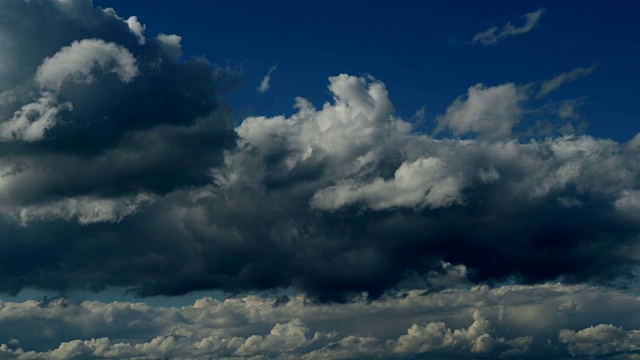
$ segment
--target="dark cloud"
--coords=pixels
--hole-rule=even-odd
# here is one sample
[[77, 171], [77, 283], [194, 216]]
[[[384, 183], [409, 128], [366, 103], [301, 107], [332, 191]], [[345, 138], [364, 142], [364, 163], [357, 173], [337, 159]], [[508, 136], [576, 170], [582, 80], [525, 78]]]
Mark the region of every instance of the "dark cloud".
[[89, 1], [9, 1], [3, 2], [2, 73], [0, 140], [0, 292], [14, 293], [26, 287], [64, 291], [81, 288], [97, 291], [111, 286], [126, 288], [139, 295], [178, 295], [205, 288], [239, 292], [293, 287], [320, 301], [345, 301], [364, 294], [371, 300], [409, 284], [426, 284], [434, 290], [456, 285], [456, 279], [433, 281], [443, 262], [466, 269], [470, 281], [494, 284], [504, 280], [531, 283], [552, 280], [604, 283], [633, 275], [640, 208], [637, 139], [625, 144], [584, 135], [556, 135], [535, 139], [519, 139], [514, 127], [523, 122], [530, 93], [525, 85], [472, 86], [439, 118], [438, 136], [415, 132], [411, 124], [397, 117], [383, 82], [343, 74], [329, 79], [332, 101], [317, 109], [304, 99], [296, 99], [297, 113], [289, 117], [250, 117], [234, 128], [230, 112], [218, 96], [234, 77], [202, 59], [181, 60], [180, 37], [166, 34], [147, 40], [137, 19], [121, 19], [114, 11], [95, 8]]
[[12, 0], [2, 3], [3, 56], [0, 77], [3, 86], [0, 105], [3, 121], [0, 127], [0, 167], [12, 176], [3, 178], [3, 202], [8, 205], [27, 206], [83, 196], [111, 198], [145, 192], [166, 193], [178, 187], [206, 183], [208, 168], [221, 161], [222, 149], [233, 144], [232, 118], [219, 97], [220, 91], [228, 86], [234, 76], [200, 59], [180, 60], [180, 36], [162, 34], [150, 40], [144, 40], [143, 28], [136, 18], [122, 19], [113, 10], [96, 8], [90, 1], [30, 1]]
[[[132, 285], [124, 280], [135, 267], [137, 252], [143, 252], [142, 257], [155, 258], [141, 242], [154, 243], [143, 234], [137, 244], [120, 237], [134, 234], [133, 227], [124, 219], [156, 201], [158, 196], [183, 188], [210, 183], [209, 169], [223, 161], [223, 150], [233, 145], [235, 137], [231, 112], [219, 98], [221, 92], [233, 83], [235, 75], [217, 68], [202, 58], [181, 60], [180, 36], [163, 34], [145, 40], [142, 26], [135, 17], [123, 19], [112, 10], [96, 8], [91, 1], [33, 1], [11, 0], [2, 3], [0, 81], [3, 87], [0, 96], [0, 152], [2, 232], [2, 291], [12, 293], [26, 286], [61, 289], [76, 288], [100, 288], [112, 284]], [[112, 266], [99, 267], [104, 261]]]

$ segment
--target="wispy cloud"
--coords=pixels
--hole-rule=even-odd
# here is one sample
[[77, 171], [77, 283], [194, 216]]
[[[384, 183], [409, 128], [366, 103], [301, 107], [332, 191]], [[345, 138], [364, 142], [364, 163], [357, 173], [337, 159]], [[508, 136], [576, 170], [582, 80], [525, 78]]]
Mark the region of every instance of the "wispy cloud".
[[551, 92], [556, 90], [565, 83], [573, 81], [581, 77], [587, 76], [600, 66], [597, 64], [587, 68], [583, 67], [579, 67], [572, 70], [555, 76], [551, 79], [543, 82], [541, 86], [540, 90], [537, 95], [538, 98], [545, 96]]
[[543, 7], [537, 10], [537, 11], [525, 14], [522, 17], [526, 20], [522, 26], [515, 26], [510, 22], [509, 22], [501, 28], [493, 26], [477, 34], [473, 37], [472, 42], [476, 44], [489, 45], [494, 45], [499, 43], [509, 37], [526, 33], [532, 30], [537, 24], [540, 18], [546, 11]]
[[273, 66], [264, 77], [260, 84], [257, 88], [257, 91], [261, 94], [263, 94], [267, 92], [270, 88], [270, 84], [271, 74], [278, 68], [275, 66]]

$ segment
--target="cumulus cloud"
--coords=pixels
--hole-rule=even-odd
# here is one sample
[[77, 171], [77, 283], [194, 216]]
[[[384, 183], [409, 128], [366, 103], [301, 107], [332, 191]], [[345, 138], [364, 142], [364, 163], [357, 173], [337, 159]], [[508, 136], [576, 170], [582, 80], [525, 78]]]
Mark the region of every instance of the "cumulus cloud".
[[600, 66], [598, 65], [594, 65], [588, 68], [582, 67], [578, 67], [568, 72], [562, 73], [553, 77], [552, 79], [543, 82], [539, 91], [536, 97], [542, 97], [558, 89], [559, 87], [568, 82], [571, 82], [581, 77], [587, 76]]
[[[306, 262], [319, 267], [307, 266], [293, 282], [326, 297], [343, 287], [379, 293], [384, 282], [394, 283], [398, 278], [388, 277], [395, 269], [414, 270], [410, 264], [429, 258], [466, 264], [477, 280], [517, 274], [530, 281], [559, 276], [572, 280], [605, 279], [635, 261], [630, 258], [617, 263], [603, 262], [603, 254], [574, 249], [582, 241], [602, 247], [610, 235], [631, 245], [637, 231], [631, 222], [607, 223], [599, 209], [616, 207], [621, 189], [635, 189], [637, 182], [630, 148], [610, 140], [571, 135], [524, 141], [514, 139], [513, 128], [524, 112], [526, 92], [513, 83], [488, 88], [477, 86], [470, 88], [467, 98], [458, 98], [438, 121], [458, 135], [479, 134], [471, 139], [438, 139], [412, 132], [410, 124], [395, 116], [384, 85], [376, 80], [342, 75], [329, 79], [334, 100], [317, 109], [303, 99], [297, 99], [298, 112], [290, 117], [249, 117], [237, 128], [239, 148], [227, 154], [224, 167], [213, 171], [214, 180], [226, 192], [241, 195], [253, 193], [253, 201], [261, 197], [292, 208], [275, 210], [294, 223], [301, 221], [306, 224], [304, 236], [296, 225], [285, 236], [292, 239], [307, 236], [319, 239], [306, 244]], [[313, 244], [325, 242], [330, 237], [343, 239], [340, 247], [322, 249], [323, 256], [314, 252]], [[573, 221], [579, 217], [606, 229], [601, 238]], [[547, 250], [564, 259], [544, 269], [538, 266], [539, 261], [550, 261]], [[325, 264], [328, 257], [341, 264], [343, 272]], [[500, 259], [495, 266], [489, 265], [479, 253]], [[324, 233], [323, 226], [339, 220], [340, 227]], [[460, 246], [474, 248], [469, 257], [457, 250]], [[599, 268], [598, 273], [585, 271], [590, 265]], [[395, 239], [395, 245], [385, 242], [387, 235]], [[308, 206], [321, 212], [309, 212]], [[425, 235], [420, 229], [431, 229]]]
[[256, 89], [260, 94], [264, 94], [265, 93], [270, 89], [270, 85], [271, 75], [276, 69], [274, 65], [267, 73], [263, 78], [263, 79], [260, 84]]
[[545, 13], [545, 9], [541, 8], [534, 12], [523, 14], [524, 22], [521, 26], [515, 26], [510, 22], [501, 27], [493, 26], [475, 35], [472, 40], [473, 43], [478, 43], [482, 45], [494, 45], [499, 43], [509, 37], [526, 33], [535, 28], [541, 16]]
[[[148, 358], [204, 359], [208, 358], [345, 359], [372, 357], [387, 359], [403, 359], [416, 357], [453, 358], [539, 358], [558, 359], [573, 356], [623, 355], [637, 349], [637, 330], [623, 330], [637, 323], [638, 303], [633, 293], [597, 287], [543, 284], [534, 286], [504, 286], [491, 289], [485, 286], [438, 292], [415, 290], [372, 301], [357, 301], [344, 304], [312, 304], [303, 294], [291, 295], [281, 302], [274, 298], [251, 295], [221, 300], [206, 297], [182, 308], [149, 306], [143, 303], [58, 300], [46, 302], [0, 302], [0, 330], [5, 338], [0, 338], [0, 357], [12, 359], [125, 358], [129, 357]], [[571, 302], [574, 316], [567, 317], [557, 312]], [[607, 319], [616, 325], [602, 325], [602, 319]]]
[[622, 328], [608, 324], [600, 324], [577, 331], [562, 329], [559, 333], [559, 341], [567, 345], [572, 356], [609, 356], [619, 354], [634, 353], [640, 351], [640, 330], [635, 330], [627, 331]]

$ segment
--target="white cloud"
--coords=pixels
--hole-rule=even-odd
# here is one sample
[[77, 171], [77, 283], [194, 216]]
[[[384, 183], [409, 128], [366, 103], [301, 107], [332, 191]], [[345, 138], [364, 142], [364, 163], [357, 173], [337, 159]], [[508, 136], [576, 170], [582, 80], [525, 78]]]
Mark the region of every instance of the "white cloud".
[[461, 177], [451, 173], [444, 162], [436, 158], [422, 158], [410, 163], [404, 162], [396, 171], [392, 180], [388, 180], [378, 177], [367, 183], [362, 184], [351, 180], [342, 181], [335, 185], [321, 190], [314, 195], [310, 204], [318, 209], [335, 210], [350, 204], [362, 202], [372, 209], [377, 210], [391, 209], [399, 207], [432, 208], [445, 207], [462, 202], [461, 190], [463, 186]]
[[69, 80], [82, 83], [90, 83], [94, 81], [93, 71], [97, 66], [104, 70], [116, 73], [122, 82], [128, 82], [140, 74], [135, 59], [131, 53], [125, 48], [113, 43], [108, 43], [99, 39], [86, 39], [88, 40], [75, 41], [69, 46], [63, 48], [53, 56], [45, 59], [39, 67], [35, 76], [36, 80], [42, 88], [56, 91], [60, 89], [63, 82]]
[[[479, 134], [473, 140], [439, 139], [411, 133], [411, 125], [393, 115], [393, 107], [383, 84], [378, 81], [344, 75], [330, 78], [329, 90], [334, 94], [334, 102], [325, 104], [318, 111], [304, 99], [297, 98], [298, 112], [290, 117], [248, 117], [236, 130], [240, 138], [238, 148], [226, 154], [226, 167], [212, 170], [217, 183], [225, 187], [244, 186], [263, 189], [265, 183], [295, 178], [299, 172], [318, 175], [301, 182], [291, 181], [288, 186], [300, 186], [312, 192], [309, 204], [314, 208], [334, 211], [349, 205], [360, 205], [371, 210], [385, 210], [397, 208], [432, 209], [465, 204], [465, 191], [470, 188], [489, 185], [501, 188], [500, 196], [527, 199], [546, 196], [572, 188], [606, 194], [615, 202], [620, 186], [634, 188], [634, 180], [622, 165], [626, 156], [620, 145], [612, 141], [585, 136], [550, 137], [541, 141], [520, 142], [512, 138], [512, 129], [520, 120], [524, 111], [522, 104], [526, 99], [526, 90], [512, 83], [491, 87], [476, 85], [469, 88], [466, 96], [457, 98], [443, 115], [438, 116], [439, 130], [450, 129], [456, 135]], [[564, 193], [554, 203], [572, 197]]]
[[587, 68], [583, 67], [579, 67], [572, 70], [555, 76], [551, 79], [543, 82], [539, 91], [537, 95], [538, 98], [545, 96], [551, 92], [555, 91], [562, 85], [567, 82], [571, 82], [581, 77], [587, 76], [600, 66], [598, 65], [594, 65]]
[[509, 37], [526, 33], [532, 30], [537, 24], [541, 16], [545, 13], [545, 9], [542, 8], [534, 12], [528, 13], [522, 16], [525, 20], [524, 24], [518, 27], [513, 25], [509, 22], [501, 28], [495, 26], [491, 27], [486, 30], [475, 35], [472, 40], [473, 43], [479, 43], [483, 45], [492, 45], [500, 42]]
[[640, 351], [640, 331], [636, 330], [625, 330], [621, 327], [614, 326], [609, 324], [601, 324], [576, 331], [565, 329], [560, 330], [558, 338], [561, 343], [567, 344], [572, 356], [603, 356], [628, 353]]
[[[299, 111], [290, 118], [279, 116], [270, 118], [262, 117], [248, 117], [235, 129], [240, 138], [237, 150], [227, 155], [227, 169], [216, 169], [215, 176], [220, 184], [230, 185], [240, 179], [252, 182], [259, 181], [266, 175], [258, 173], [264, 170], [266, 158], [279, 153], [286, 153], [282, 166], [283, 175], [300, 167], [315, 167], [322, 163], [329, 167], [327, 174], [330, 178], [338, 179], [358, 172], [375, 164], [381, 153], [401, 136], [409, 133], [411, 126], [406, 122], [393, 116], [393, 108], [384, 85], [378, 81], [341, 74], [330, 78], [329, 90], [334, 94], [334, 104], [326, 103], [320, 110], [316, 110], [306, 99], [296, 98], [296, 107]], [[245, 170], [253, 175], [247, 176], [241, 175]], [[249, 154], [255, 150], [257, 154]]]
[[174, 34], [169, 34], [159, 33], [156, 38], [166, 55], [173, 61], [178, 61], [182, 54], [182, 44], [181, 46], [182, 37], [178, 35]]
[[307, 337], [308, 329], [304, 323], [298, 319], [296, 319], [290, 322], [282, 324], [276, 324], [267, 336], [253, 335], [247, 338], [244, 342], [235, 352], [235, 354], [242, 355], [257, 355], [271, 353], [290, 353], [307, 344], [309, 340]]
[[113, 8], [104, 8], [103, 11], [107, 14], [116, 18], [126, 23], [129, 29], [136, 37], [139, 45], [143, 45], [146, 43], [146, 39], [144, 33], [146, 26], [140, 22], [137, 16], [131, 16], [126, 20], [120, 17]]
[[72, 104], [67, 102], [59, 104], [54, 94], [46, 92], [35, 102], [30, 103], [23, 106], [16, 112], [12, 118], [4, 122], [0, 122], [0, 141], [7, 142], [20, 141], [31, 142], [44, 139], [47, 131], [57, 124], [59, 112], [66, 110], [72, 110]]
[[130, 16], [126, 21], [126, 22], [129, 27], [129, 28], [135, 35], [138, 39], [138, 43], [141, 45], [144, 45], [146, 41], [145, 36], [144, 38], [145, 25], [141, 24], [136, 16]]
[[272, 73], [276, 70], [276, 66], [273, 66], [264, 77], [260, 84], [257, 88], [257, 91], [261, 94], [263, 94], [267, 92], [270, 88], [270, 82]]
[[432, 322], [422, 326], [415, 324], [407, 330], [407, 334], [399, 337], [394, 349], [397, 352], [427, 353], [446, 349], [459, 348], [470, 348], [472, 352], [487, 352], [491, 350], [491, 343], [494, 341], [489, 333], [491, 330], [491, 324], [483, 317], [479, 311], [475, 311], [473, 316], [474, 322], [466, 329], [451, 330], [442, 322]]
[[511, 128], [519, 122], [522, 112], [521, 105], [526, 99], [526, 95], [523, 89], [512, 83], [509, 83], [488, 88], [481, 84], [476, 84], [468, 89], [466, 97], [459, 97], [449, 107], [444, 115], [438, 118], [438, 131], [446, 128], [451, 129], [456, 136], [470, 133], [477, 133], [482, 137], [488, 139], [499, 139], [511, 136]]

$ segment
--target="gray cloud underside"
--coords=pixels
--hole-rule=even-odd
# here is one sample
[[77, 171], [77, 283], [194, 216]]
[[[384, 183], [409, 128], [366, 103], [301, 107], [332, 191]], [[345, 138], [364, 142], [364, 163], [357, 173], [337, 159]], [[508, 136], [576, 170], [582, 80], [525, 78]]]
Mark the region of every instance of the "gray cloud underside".
[[0, 303], [0, 359], [93, 359], [97, 358], [178, 359], [350, 359], [373, 358], [389, 359], [442, 358], [538, 358], [555, 359], [592, 356], [630, 359], [638, 352], [639, 303], [633, 293], [596, 287], [543, 284], [534, 286], [507, 286], [491, 289], [485, 287], [437, 292], [411, 291], [371, 302], [358, 301], [345, 304], [312, 304], [302, 295], [279, 299], [251, 296], [220, 301], [210, 298], [199, 299], [194, 305], [181, 308], [151, 307], [141, 303], [122, 302], [106, 303], [91, 301], [77, 303], [59, 299], [45, 304], [32, 301], [21, 303]]
[[89, 1], [10, 1], [0, 3], [0, 10], [9, 16], [2, 26], [0, 126], [0, 291], [13, 294], [26, 287], [65, 291], [78, 288], [98, 291], [110, 286], [128, 288], [140, 295], [178, 295], [205, 288], [234, 292], [292, 287], [322, 301], [345, 301], [364, 291], [374, 299], [413, 281], [419, 283], [443, 261], [467, 267], [471, 282], [493, 283], [505, 279], [529, 283], [553, 280], [602, 283], [633, 278], [640, 227], [639, 136], [626, 143], [584, 135], [554, 133], [544, 138], [522, 138], [515, 129], [525, 123], [531, 88], [513, 83], [471, 86], [437, 118], [437, 135], [416, 132], [410, 123], [398, 117], [383, 82], [342, 74], [328, 79], [333, 99], [318, 109], [303, 98], [296, 99], [297, 112], [289, 117], [250, 117], [234, 127], [231, 112], [218, 96], [234, 77], [200, 58], [181, 60], [180, 36], [163, 34], [147, 39], [137, 18], [122, 19], [112, 10], [95, 9]]

